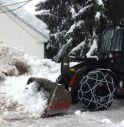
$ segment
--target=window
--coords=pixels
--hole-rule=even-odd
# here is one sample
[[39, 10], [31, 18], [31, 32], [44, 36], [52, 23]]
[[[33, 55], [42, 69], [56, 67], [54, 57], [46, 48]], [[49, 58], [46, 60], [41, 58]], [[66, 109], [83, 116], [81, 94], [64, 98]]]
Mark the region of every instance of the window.
[[101, 42], [101, 46], [100, 51], [102, 52], [117, 51], [121, 51], [122, 43], [123, 35], [122, 37], [123, 33], [123, 29], [119, 28], [114, 28], [116, 29], [112, 28], [111, 29], [107, 29], [103, 32]]

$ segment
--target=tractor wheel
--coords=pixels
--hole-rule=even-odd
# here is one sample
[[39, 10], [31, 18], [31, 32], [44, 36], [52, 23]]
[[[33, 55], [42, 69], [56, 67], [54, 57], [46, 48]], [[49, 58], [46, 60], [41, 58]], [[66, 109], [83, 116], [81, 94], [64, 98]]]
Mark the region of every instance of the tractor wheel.
[[95, 71], [89, 72], [88, 74], [81, 79], [80, 84], [79, 82], [80, 88], [78, 90], [78, 98], [81, 103], [83, 106], [85, 108], [92, 111], [107, 109], [105, 108], [110, 107], [113, 101], [114, 94], [116, 90], [115, 83], [112, 77], [109, 73], [97, 70]]

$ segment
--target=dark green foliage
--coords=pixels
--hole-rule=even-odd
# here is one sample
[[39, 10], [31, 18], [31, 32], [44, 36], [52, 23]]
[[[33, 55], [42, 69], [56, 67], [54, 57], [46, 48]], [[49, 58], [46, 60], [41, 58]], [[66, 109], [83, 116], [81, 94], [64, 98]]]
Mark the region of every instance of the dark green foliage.
[[[59, 59], [62, 59], [63, 55], [62, 51], [63, 52], [67, 54], [75, 55], [80, 57], [85, 56], [88, 51], [92, 42], [91, 42], [92, 40], [94, 28], [95, 18], [97, 2], [94, 0], [91, 1], [87, 0], [84, 0], [80, 1], [74, 1], [75, 4], [73, 6], [76, 12], [76, 13], [72, 18], [74, 22], [70, 28], [67, 32], [65, 37], [68, 39], [67, 42], [59, 52], [57, 56], [55, 57], [56, 61], [59, 61]], [[74, 48], [76, 49], [74, 51], [73, 48]], [[83, 45], [83, 46], [81, 45], [82, 43]], [[80, 44], [81, 48], [79, 46]], [[74, 47], [78, 47], [76, 48]]]
[[[99, 35], [99, 34], [103, 28], [107, 26], [109, 24], [119, 24], [120, 22], [124, 17], [124, 0], [103, 0], [104, 5], [100, 4], [98, 4], [98, 0], [47, 0], [44, 2], [40, 2], [36, 7], [36, 11], [40, 11], [43, 10], [43, 13], [38, 14], [37, 17], [46, 23], [50, 32], [50, 38], [48, 42], [46, 43], [45, 52], [47, 58], [54, 58], [55, 61], [61, 61], [64, 55], [70, 54], [73, 55], [82, 57], [86, 55], [86, 54], [89, 50], [93, 42], [94, 38], [96, 38], [96, 34]], [[96, 14], [98, 11], [100, 15], [96, 19]]]
[[124, 0], [103, 0], [103, 2], [104, 6], [101, 6], [99, 11], [100, 11], [101, 14], [100, 17], [99, 21], [97, 23], [97, 31], [99, 34], [100, 30], [101, 30], [107, 26], [112, 25], [116, 25], [121, 24], [122, 21], [124, 21], [124, 12], [123, 14], [124, 10]]
[[123, 14], [124, 10], [124, 0], [103, 0], [105, 10], [104, 8], [104, 14], [107, 16], [109, 23], [117, 24], [121, 23], [119, 22], [124, 19], [124, 12]]
[[67, 31], [73, 22], [71, 18], [71, 14], [72, 15], [70, 10], [71, 4], [71, 0], [66, 0], [68, 1], [62, 0], [47, 0], [47, 1], [39, 3], [36, 7], [37, 7], [36, 11], [45, 10], [45, 12], [37, 15], [37, 17], [43, 21], [48, 25], [48, 29], [50, 30], [50, 39], [47, 43], [46, 48], [46, 56], [47, 58], [51, 58], [56, 55], [60, 48], [62, 47], [63, 43], [66, 43], [64, 37], [65, 31]]
[[63, 30], [63, 28], [66, 29], [68, 29], [70, 21], [69, 16], [70, 18], [71, 14], [69, 10], [70, 8], [68, 6], [69, 2], [68, 1], [66, 2], [62, 0], [47, 0], [46, 2], [42, 2], [37, 5], [36, 7], [37, 7], [36, 11], [45, 10], [47, 10], [47, 13], [42, 13], [37, 15], [37, 17], [41, 19], [47, 24], [49, 29], [51, 33], [55, 33], [55, 32]]

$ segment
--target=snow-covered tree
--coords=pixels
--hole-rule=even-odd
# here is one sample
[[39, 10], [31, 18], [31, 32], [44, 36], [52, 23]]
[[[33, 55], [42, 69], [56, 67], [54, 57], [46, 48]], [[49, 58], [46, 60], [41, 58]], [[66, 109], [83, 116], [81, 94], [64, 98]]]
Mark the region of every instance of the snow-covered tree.
[[74, 23], [71, 26], [67, 32], [65, 36], [66, 40], [67, 43], [63, 45], [63, 46], [59, 52], [55, 58], [54, 56], [55, 61], [60, 61], [62, 58], [64, 54], [69, 54], [81, 57], [85, 56], [90, 48], [92, 44], [93, 40], [96, 36], [95, 31], [95, 26], [94, 28], [95, 22], [95, 16], [97, 11], [97, 7], [98, 5], [97, 0], [80, 0], [78, 1], [73, 1], [73, 12], [72, 19]]
[[107, 17], [108, 22], [112, 24], [118, 24], [122, 21], [120, 20], [124, 20], [124, 12], [123, 14], [124, 10], [124, 0], [103, 0], [104, 8], [104, 13]]
[[40, 2], [36, 7], [37, 9], [35, 10], [39, 12], [39, 14], [37, 14], [37, 17], [43, 21], [48, 25], [48, 29], [50, 30], [50, 38], [46, 45], [46, 56], [47, 58], [51, 58], [56, 55], [59, 50], [66, 41], [65, 40], [65, 35], [67, 31], [73, 22], [71, 17], [72, 17], [73, 10], [71, 8], [71, 0], [66, 0], [68, 1], [62, 0], [47, 0], [44, 2]]
[[124, 1], [122, 0], [102, 0], [102, 6], [98, 6], [101, 7], [100, 10], [99, 15], [99, 19], [97, 23], [97, 29], [99, 33], [99, 30], [105, 28], [107, 26], [112, 25], [121, 24], [122, 20], [124, 23], [124, 13], [121, 12], [124, 12]]
[[[72, 54], [81, 56], [86, 54], [90, 47], [92, 43], [93, 32], [95, 16], [96, 12], [97, 0], [51, 0], [47, 0], [44, 2], [40, 2], [36, 7], [38, 8], [35, 10], [41, 12], [36, 16], [45, 22], [47, 24], [51, 34], [50, 33], [50, 38], [46, 45], [46, 54], [47, 58], [51, 58], [54, 57], [55, 59], [56, 61], [61, 60], [63, 52], [68, 53], [70, 52]], [[56, 55], [58, 51], [60, 52], [58, 54], [55, 58], [54, 56]], [[80, 46], [82, 47], [78, 48], [79, 46]], [[73, 49], [75, 47], [77, 47], [77, 48]]]

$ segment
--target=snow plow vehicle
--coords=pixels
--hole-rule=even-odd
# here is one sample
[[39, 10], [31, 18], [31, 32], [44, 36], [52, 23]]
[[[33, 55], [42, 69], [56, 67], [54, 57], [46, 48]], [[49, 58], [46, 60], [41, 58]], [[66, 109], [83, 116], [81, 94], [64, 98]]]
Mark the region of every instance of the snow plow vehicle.
[[[93, 111], [106, 109], [111, 106], [112, 103], [115, 95], [122, 96], [123, 96], [124, 92], [124, 27], [123, 25], [119, 25], [117, 26], [110, 26], [104, 29], [99, 38], [98, 48], [97, 55], [98, 58], [80, 58], [69, 56], [65, 56], [61, 64], [61, 74], [58, 78], [56, 82], [54, 83], [46, 79], [32, 77], [28, 80], [27, 85], [34, 81], [35, 81], [40, 84], [39, 85], [38, 90], [42, 87], [47, 90], [50, 94], [48, 100], [47, 105], [43, 114], [42, 117], [47, 117], [54, 114], [61, 113], [65, 111], [69, 108], [71, 104], [76, 103], [81, 103], [82, 107], [86, 109], [87, 110]], [[77, 64], [73, 66], [69, 66], [71, 62], [77, 62]]]

